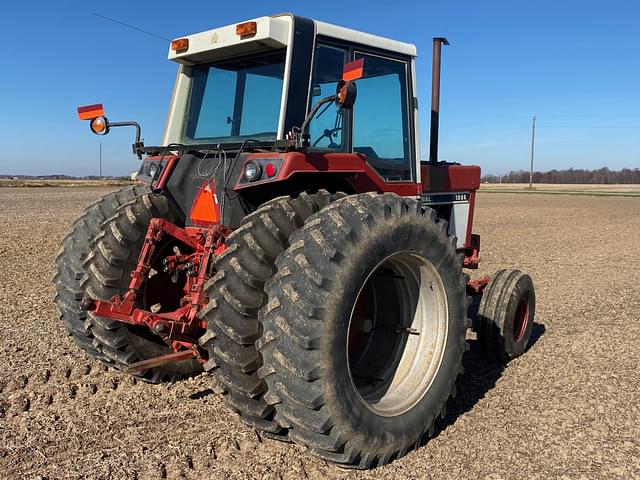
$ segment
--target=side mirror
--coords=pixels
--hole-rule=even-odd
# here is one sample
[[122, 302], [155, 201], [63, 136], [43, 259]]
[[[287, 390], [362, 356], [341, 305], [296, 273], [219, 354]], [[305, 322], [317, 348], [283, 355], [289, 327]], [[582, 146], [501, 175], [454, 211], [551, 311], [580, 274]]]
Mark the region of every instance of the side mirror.
[[357, 94], [357, 90], [355, 82], [351, 80], [339, 80], [336, 86], [336, 94], [322, 98], [316, 103], [306, 116], [297, 134], [293, 129], [289, 137], [295, 140], [296, 144], [302, 147], [308, 146], [309, 136], [307, 129], [310, 122], [322, 105], [332, 102], [339, 108], [344, 109], [351, 109], [355, 102]]
[[136, 135], [135, 140], [132, 146], [133, 153], [141, 159], [144, 152], [144, 145], [140, 138], [141, 130], [139, 123], [133, 121], [121, 122], [110, 122], [104, 115], [104, 109], [101, 103], [87, 106], [78, 107], [77, 111], [80, 120], [90, 120], [90, 128], [93, 133], [99, 135], [106, 135], [112, 127], [133, 126], [136, 130]]
[[340, 80], [337, 84], [336, 88], [335, 103], [339, 108], [350, 109], [352, 108], [356, 100], [357, 94], [357, 90], [355, 82], [351, 81]]
[[105, 135], [109, 133], [110, 127], [109, 122], [107, 118], [103, 116], [99, 116], [94, 118], [90, 122], [90, 128], [93, 133], [99, 135]]

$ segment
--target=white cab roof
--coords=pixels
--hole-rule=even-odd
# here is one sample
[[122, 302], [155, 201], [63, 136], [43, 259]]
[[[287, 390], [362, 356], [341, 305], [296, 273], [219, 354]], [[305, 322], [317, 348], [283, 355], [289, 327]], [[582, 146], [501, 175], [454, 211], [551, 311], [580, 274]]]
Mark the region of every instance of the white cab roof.
[[410, 56], [416, 57], [417, 53], [415, 45], [402, 42], [370, 34], [351, 29], [338, 26], [314, 20], [317, 34], [342, 40], [349, 42], [357, 43], [376, 48], [399, 53]]
[[[169, 59], [186, 65], [203, 62], [213, 57], [218, 58], [225, 56], [226, 50], [231, 55], [250, 53], [254, 50], [263, 49], [265, 45], [277, 48], [287, 46], [291, 41], [291, 27], [294, 18], [293, 14], [286, 13], [265, 17], [261, 17], [250, 20], [257, 23], [257, 31], [256, 35], [243, 39], [236, 35], [236, 24], [229, 25], [198, 33], [181, 37], [189, 39], [189, 47], [186, 52], [178, 53], [170, 49], [168, 54]], [[316, 34], [341, 40], [414, 57], [416, 56], [416, 49], [415, 45], [402, 42], [314, 20]]]

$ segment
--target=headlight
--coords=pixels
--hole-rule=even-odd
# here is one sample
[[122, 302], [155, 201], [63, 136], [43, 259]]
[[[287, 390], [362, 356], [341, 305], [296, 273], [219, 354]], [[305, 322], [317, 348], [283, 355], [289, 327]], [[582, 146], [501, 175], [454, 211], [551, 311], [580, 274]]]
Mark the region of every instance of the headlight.
[[244, 167], [244, 176], [249, 182], [257, 180], [260, 176], [262, 172], [262, 168], [259, 163], [252, 160], [249, 160]]

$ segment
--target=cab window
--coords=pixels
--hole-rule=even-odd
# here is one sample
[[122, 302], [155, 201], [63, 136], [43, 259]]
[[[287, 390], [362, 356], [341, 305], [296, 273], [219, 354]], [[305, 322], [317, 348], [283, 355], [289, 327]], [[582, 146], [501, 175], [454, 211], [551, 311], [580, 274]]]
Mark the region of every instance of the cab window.
[[407, 85], [407, 66], [406, 62], [356, 52], [355, 59], [364, 58], [363, 77], [357, 80], [357, 99], [353, 109], [353, 151], [366, 155], [369, 163], [388, 181], [403, 181], [411, 179], [411, 155], [409, 125]]
[[[335, 94], [337, 82], [342, 78], [344, 64], [347, 63], [348, 53], [346, 49], [322, 44], [318, 44], [315, 50], [309, 109], [321, 98]], [[336, 107], [334, 103], [330, 102], [320, 108], [310, 123], [309, 127], [310, 141], [311, 148], [346, 151], [346, 137], [343, 127], [343, 120], [344, 112]]]

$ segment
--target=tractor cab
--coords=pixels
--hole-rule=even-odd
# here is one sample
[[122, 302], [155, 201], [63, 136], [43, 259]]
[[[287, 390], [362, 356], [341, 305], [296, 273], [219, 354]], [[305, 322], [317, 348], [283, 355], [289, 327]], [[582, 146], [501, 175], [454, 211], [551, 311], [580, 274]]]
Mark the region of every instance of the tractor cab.
[[285, 139], [291, 131], [301, 127], [307, 114], [318, 100], [334, 94], [337, 84], [343, 79], [356, 82], [358, 99], [352, 110], [342, 109], [331, 103], [324, 105], [309, 121], [308, 151], [362, 154], [385, 181], [416, 181], [419, 174], [415, 167], [419, 152], [415, 93], [415, 46], [311, 20], [285, 14], [261, 18], [181, 38], [172, 43], [169, 58], [180, 65], [163, 143], [206, 144], [251, 141], [272, 142]]

